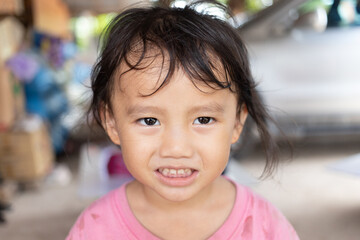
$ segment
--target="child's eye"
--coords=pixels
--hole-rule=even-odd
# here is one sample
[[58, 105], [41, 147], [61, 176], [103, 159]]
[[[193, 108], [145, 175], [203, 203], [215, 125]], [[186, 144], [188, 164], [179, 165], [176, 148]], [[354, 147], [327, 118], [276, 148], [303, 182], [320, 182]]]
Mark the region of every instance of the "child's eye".
[[198, 117], [200, 118], [195, 119], [194, 124], [200, 124], [202, 125], [211, 123], [215, 120], [213, 118], [209, 117]]
[[138, 121], [141, 125], [152, 126], [156, 125], [160, 125], [159, 121], [155, 118], [141, 118], [143, 119], [139, 119]]

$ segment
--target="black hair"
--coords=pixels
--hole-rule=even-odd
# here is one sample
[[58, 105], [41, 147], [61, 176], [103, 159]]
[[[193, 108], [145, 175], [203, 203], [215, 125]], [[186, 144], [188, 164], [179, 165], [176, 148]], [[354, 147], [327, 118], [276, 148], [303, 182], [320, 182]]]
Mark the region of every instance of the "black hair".
[[[240, 113], [241, 105], [245, 105], [250, 116], [257, 126], [266, 157], [266, 165], [263, 173], [270, 174], [276, 167], [278, 160], [277, 154], [278, 150], [276, 143], [272, 138], [267, 128], [267, 123], [269, 116], [255, 88], [255, 84], [251, 73], [247, 50], [237, 31], [229, 25], [226, 21], [214, 16], [195, 11], [196, 3], [182, 8], [158, 7], [136, 8], [125, 10], [113, 19], [103, 33], [102, 40], [101, 53], [96, 64], [93, 69], [91, 77], [93, 96], [89, 111], [99, 125], [103, 127], [102, 122], [105, 106], [112, 112], [111, 101], [114, 85], [114, 77], [118, 72], [120, 64], [126, 63], [129, 68], [128, 71], [146, 68], [143, 63], [149, 50], [157, 48], [167, 65], [167, 73], [160, 86], [155, 92], [161, 88], [169, 82], [173, 73], [180, 67], [194, 83], [204, 83], [213, 88], [227, 88], [236, 93], [238, 98], [238, 113]], [[225, 72], [225, 80], [217, 78], [219, 71]], [[129, 60], [130, 55], [134, 53], [136, 47], [136, 60]], [[121, 82], [121, 72], [119, 78]], [[223, 5], [217, 5], [224, 8]]]

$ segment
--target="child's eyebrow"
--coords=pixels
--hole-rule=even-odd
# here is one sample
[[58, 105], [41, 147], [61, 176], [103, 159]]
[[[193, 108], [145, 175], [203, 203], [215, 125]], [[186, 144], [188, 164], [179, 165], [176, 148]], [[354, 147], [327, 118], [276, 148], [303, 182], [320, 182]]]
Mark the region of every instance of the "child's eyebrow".
[[200, 112], [209, 113], [223, 113], [225, 111], [224, 106], [220, 105], [219, 103], [213, 102], [205, 105], [203, 105], [195, 106], [191, 108], [190, 113], [196, 113]]
[[143, 113], [159, 113], [163, 111], [158, 107], [154, 106], [143, 106], [135, 105], [127, 108], [127, 114], [129, 115]]

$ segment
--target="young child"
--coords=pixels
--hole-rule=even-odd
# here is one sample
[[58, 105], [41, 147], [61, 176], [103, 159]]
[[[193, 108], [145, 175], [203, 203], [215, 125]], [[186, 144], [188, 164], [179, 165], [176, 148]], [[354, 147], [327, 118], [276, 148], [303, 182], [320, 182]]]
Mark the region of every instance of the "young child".
[[92, 73], [93, 100], [90, 108], [94, 117], [115, 144], [120, 146], [126, 166], [135, 179], [98, 200], [82, 213], [68, 235], [67, 240], [153, 239], [182, 240], [218, 239], [267, 240], [289, 240], [298, 239], [294, 230], [282, 214], [268, 202], [250, 191], [249, 189], [221, 176], [227, 164], [231, 145], [238, 140], [248, 113], [252, 117], [258, 127], [267, 156], [267, 171], [276, 162], [274, 145], [266, 128], [267, 113], [259, 100], [250, 71], [246, 49], [236, 31], [225, 22], [209, 15], [199, 13], [194, 10], [195, 4], [182, 9], [157, 7], [131, 9], [123, 12], [112, 21], [106, 31], [101, 55]]

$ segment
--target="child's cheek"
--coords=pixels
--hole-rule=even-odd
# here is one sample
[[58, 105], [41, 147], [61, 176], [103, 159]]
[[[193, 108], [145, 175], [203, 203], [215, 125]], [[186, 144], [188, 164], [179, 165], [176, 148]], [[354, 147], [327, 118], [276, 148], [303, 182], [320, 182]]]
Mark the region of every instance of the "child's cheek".
[[194, 133], [200, 137], [207, 137], [214, 134], [216, 131], [216, 129], [214, 127], [210, 126], [194, 126], [193, 129]]

